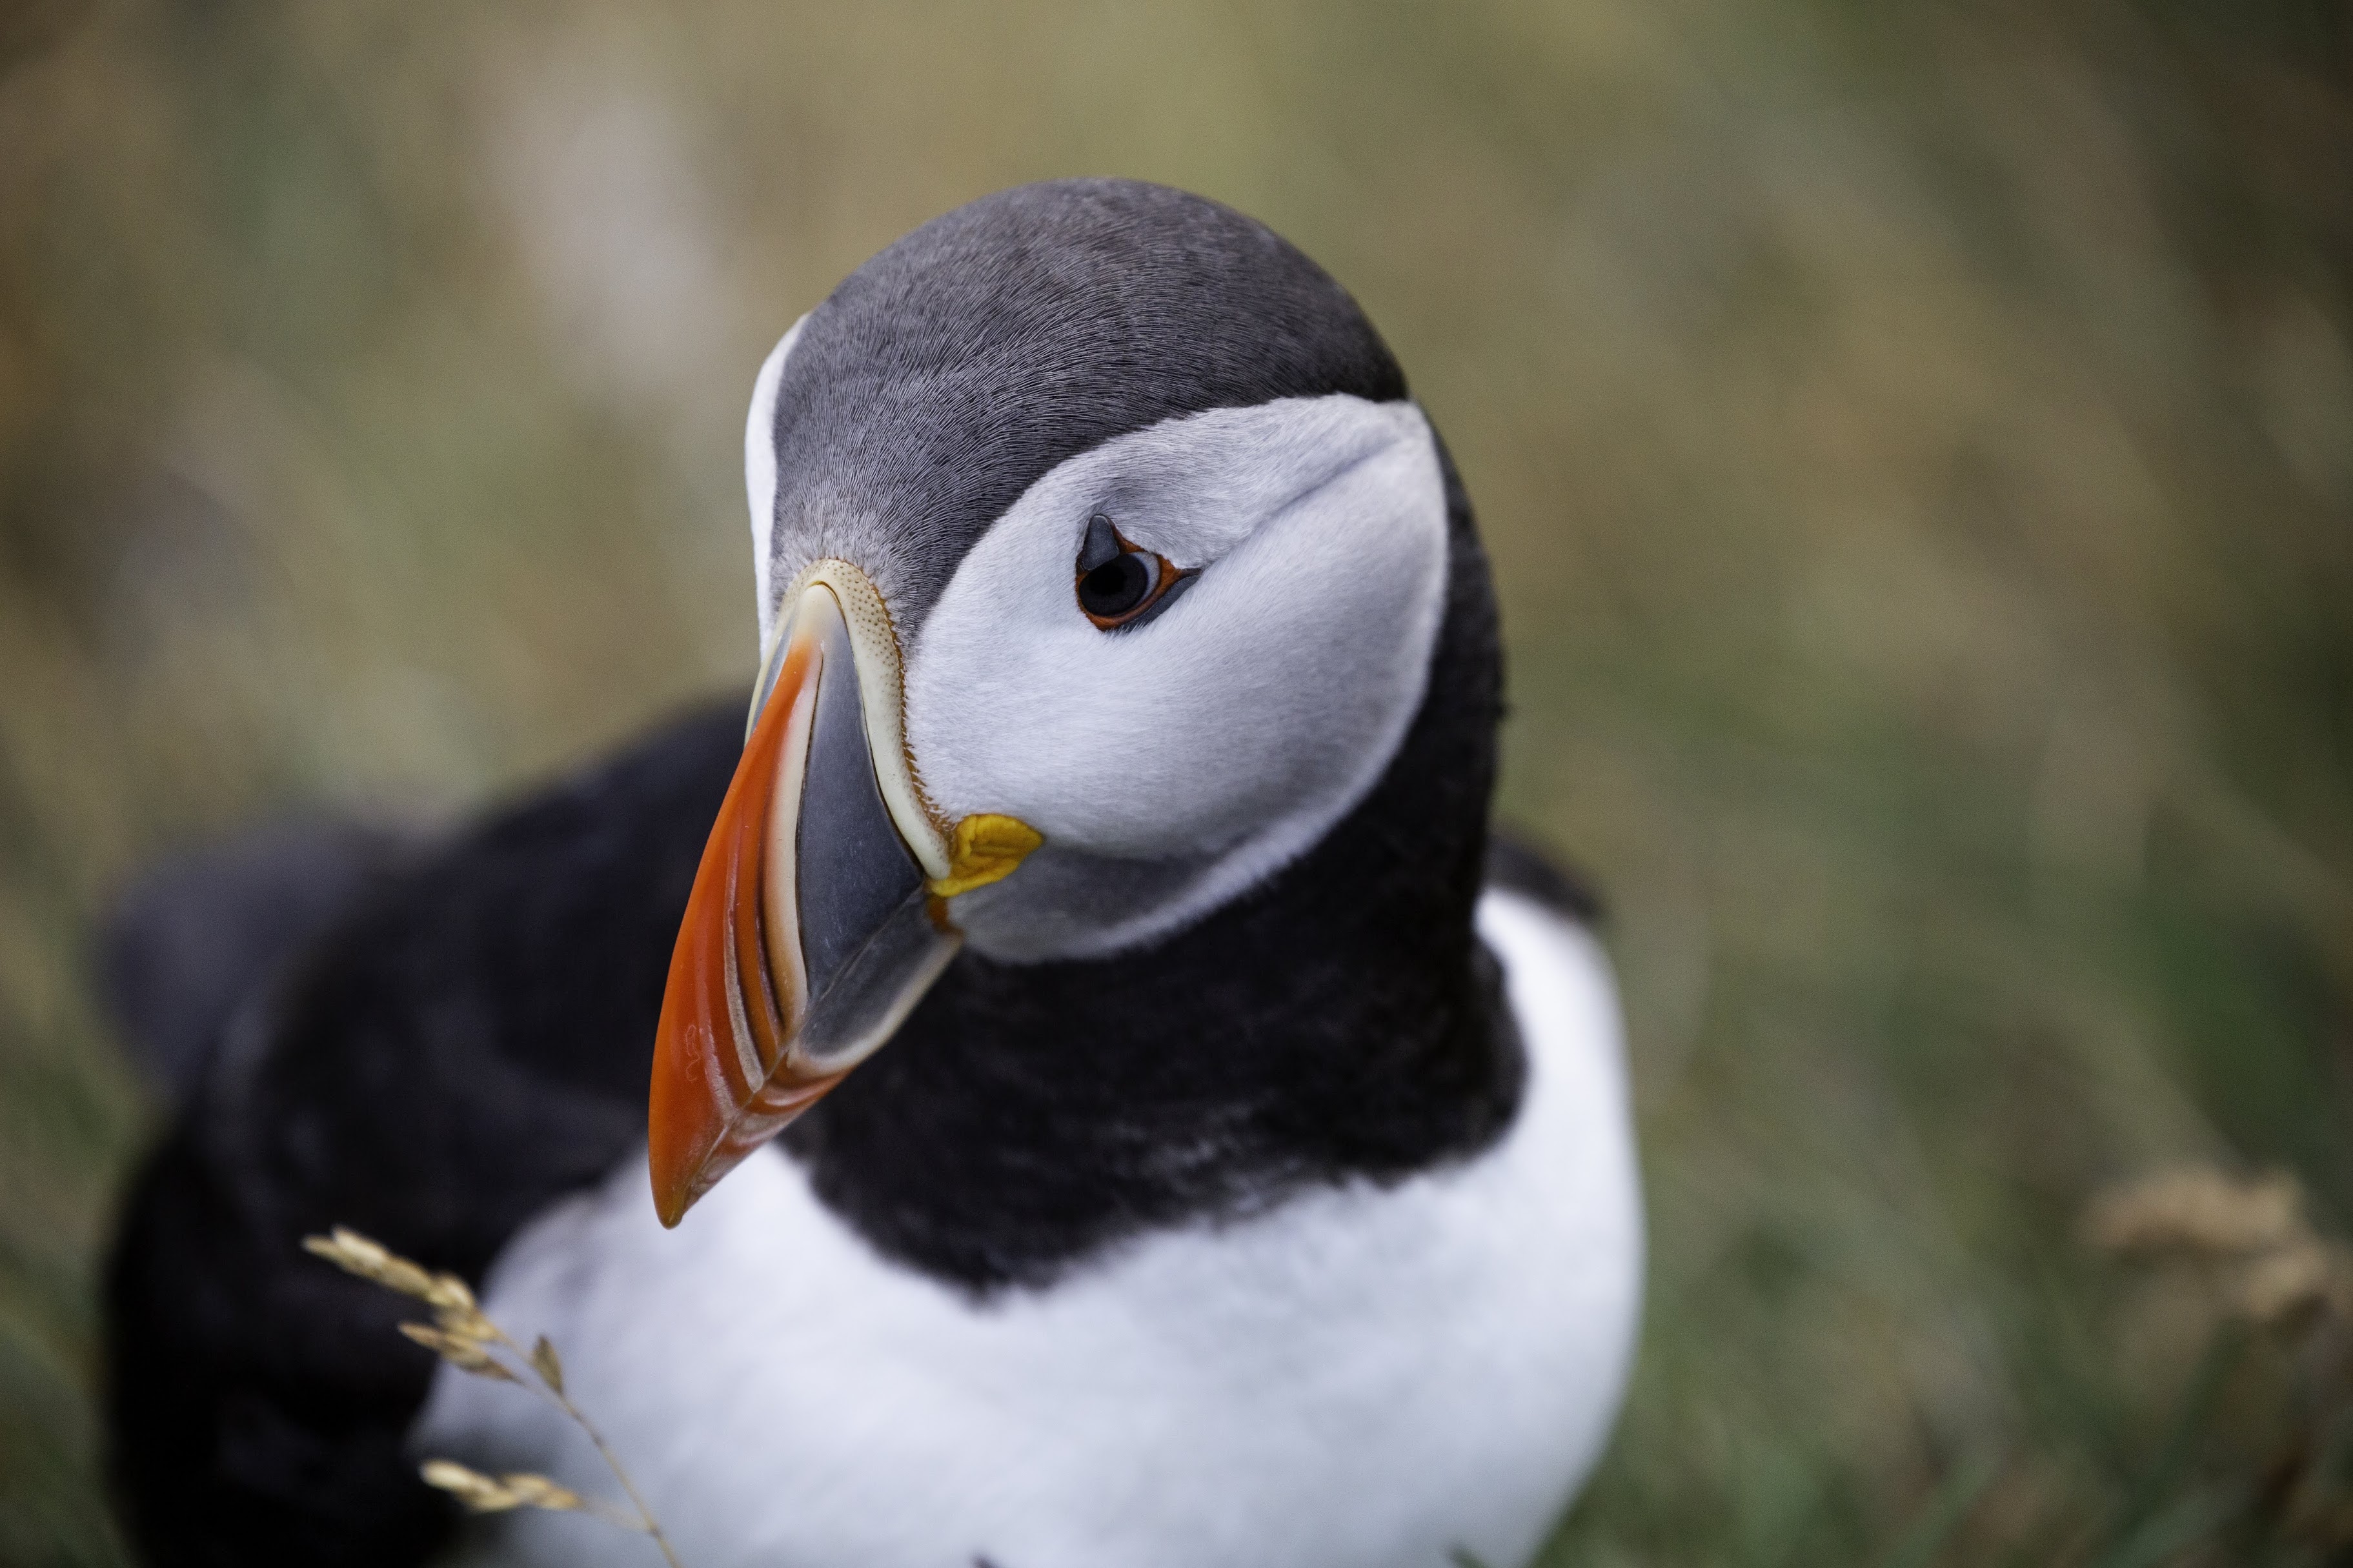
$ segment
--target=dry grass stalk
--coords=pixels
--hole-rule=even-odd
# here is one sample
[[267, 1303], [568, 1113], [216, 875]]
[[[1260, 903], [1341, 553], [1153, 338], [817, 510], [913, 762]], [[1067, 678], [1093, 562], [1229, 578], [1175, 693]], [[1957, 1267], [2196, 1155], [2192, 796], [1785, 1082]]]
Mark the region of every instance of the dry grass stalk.
[[421, 1466], [421, 1477], [429, 1485], [452, 1495], [470, 1512], [488, 1513], [531, 1508], [552, 1511], [583, 1512], [632, 1531], [647, 1532], [639, 1520], [599, 1500], [579, 1494], [542, 1474], [517, 1471], [495, 1478], [448, 1459], [435, 1459]]
[[2280, 1172], [2255, 1178], [2238, 1178], [2210, 1166], [2197, 1165], [2162, 1172], [2112, 1189], [2096, 1198], [2085, 1214], [2084, 1236], [2095, 1247], [2121, 1254], [2191, 1262], [2220, 1270], [2232, 1310], [2264, 1327], [2298, 1322], [2319, 1311], [2341, 1321], [2353, 1321], [2353, 1256], [2343, 1244], [2319, 1235], [2306, 1218], [2301, 1192], [2294, 1177]]
[[400, 1331], [409, 1339], [439, 1355], [442, 1359], [466, 1372], [498, 1381], [520, 1381], [492, 1356], [483, 1342], [427, 1325], [411, 1322], [399, 1325]]
[[2084, 1237], [2103, 1250], [2199, 1268], [2220, 1289], [2222, 1310], [2275, 1336], [2298, 1369], [2297, 1416], [2263, 1490], [2285, 1535], [2334, 1551], [2353, 1543], [2353, 1500], [2332, 1458], [2333, 1436], [2353, 1414], [2353, 1249], [2312, 1226], [2295, 1178], [2282, 1173], [2244, 1179], [2200, 1164], [2165, 1172], [2112, 1189], [2096, 1199], [2084, 1215]]
[[610, 1445], [566, 1394], [562, 1361], [552, 1342], [541, 1335], [528, 1352], [482, 1311], [466, 1282], [452, 1274], [431, 1272], [348, 1227], [335, 1226], [328, 1235], [305, 1237], [304, 1249], [352, 1274], [429, 1305], [435, 1321], [401, 1323], [402, 1334], [467, 1373], [526, 1387], [564, 1413], [588, 1437], [629, 1500], [634, 1514], [573, 1491], [543, 1475], [522, 1471], [495, 1478], [448, 1459], [428, 1459], [419, 1472], [426, 1483], [452, 1495], [471, 1512], [487, 1513], [526, 1508], [587, 1514], [649, 1537], [671, 1568], [681, 1568], [674, 1549]]
[[2295, 1240], [2305, 1233], [2300, 1192], [2293, 1177], [2282, 1173], [2244, 1180], [2202, 1164], [2163, 1171], [2109, 1190], [2095, 1199], [2086, 1215], [2086, 1233], [2096, 1247], [2120, 1252], [2160, 1252], [2172, 1250], [2218, 1255], [2260, 1251]]
[[495, 1512], [527, 1507], [560, 1511], [584, 1510], [586, 1500], [546, 1477], [524, 1471], [497, 1479], [448, 1459], [428, 1460], [421, 1468], [422, 1478], [431, 1486], [452, 1494], [472, 1512]]

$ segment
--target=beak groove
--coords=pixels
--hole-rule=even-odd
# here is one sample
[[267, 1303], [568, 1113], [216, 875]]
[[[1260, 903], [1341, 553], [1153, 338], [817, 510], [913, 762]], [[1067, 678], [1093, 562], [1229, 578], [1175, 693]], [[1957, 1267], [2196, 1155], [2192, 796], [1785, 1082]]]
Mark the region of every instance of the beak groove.
[[[676, 1225], [710, 1188], [883, 1043], [955, 955], [961, 937], [935, 915], [924, 865], [892, 811], [870, 735], [874, 658], [842, 609], [843, 588], [881, 598], [862, 575], [845, 584], [846, 563], [827, 563], [836, 581], [804, 584], [783, 629], [753, 727], [696, 872], [663, 995], [647, 1108], [647, 1162], [662, 1225]], [[886, 703], [896, 717], [896, 645], [891, 645]], [[914, 831], [943, 838], [926, 819]]]
[[957, 951], [962, 938], [947, 917], [947, 899], [1007, 876], [1041, 839], [1033, 828], [1008, 816], [972, 815], [944, 833], [923, 804], [903, 742], [898, 645], [878, 591], [853, 564], [828, 559], [797, 583], [761, 686], [748, 741], [703, 853], [670, 966], [657, 1036], [649, 1104], [649, 1167], [659, 1215], [674, 1226], [697, 1199], [889, 1038]]
[[674, 1226], [695, 1199], [839, 1078], [804, 1070], [788, 1050], [807, 987], [798, 948], [795, 901], [765, 897], [776, 872], [791, 873], [771, 852], [772, 824], [797, 817], [799, 784], [823, 668], [816, 638], [788, 646], [775, 687], [730, 784], [697, 875], [672, 960], [658, 1033], [649, 1109], [649, 1161], [658, 1210], [665, 1225]]

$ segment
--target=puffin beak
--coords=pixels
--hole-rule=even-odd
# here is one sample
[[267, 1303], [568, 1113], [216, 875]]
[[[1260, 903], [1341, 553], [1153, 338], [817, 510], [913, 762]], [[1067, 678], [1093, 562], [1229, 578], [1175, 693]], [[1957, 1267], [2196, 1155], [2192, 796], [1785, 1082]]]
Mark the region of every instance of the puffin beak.
[[810, 568], [789, 595], [754, 702], [751, 733], [703, 854], [672, 960], [656, 1040], [649, 1112], [649, 1165], [656, 1207], [664, 1226], [675, 1226], [696, 1200], [891, 1037], [961, 945], [946, 900], [1010, 872], [1040, 837], [1013, 817], [972, 816], [944, 834], [918, 794], [902, 739], [899, 648], [880, 594], [855, 565], [831, 559]]

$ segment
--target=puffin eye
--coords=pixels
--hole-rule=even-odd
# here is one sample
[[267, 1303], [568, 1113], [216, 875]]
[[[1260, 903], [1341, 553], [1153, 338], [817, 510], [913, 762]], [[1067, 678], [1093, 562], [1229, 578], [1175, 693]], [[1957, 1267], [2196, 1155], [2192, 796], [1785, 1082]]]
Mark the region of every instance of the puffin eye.
[[1100, 629], [1112, 630], [1137, 624], [1163, 607], [1195, 579], [1198, 573], [1179, 570], [1160, 554], [1137, 547], [1121, 534], [1108, 515], [1092, 515], [1076, 565], [1076, 595], [1081, 611]]

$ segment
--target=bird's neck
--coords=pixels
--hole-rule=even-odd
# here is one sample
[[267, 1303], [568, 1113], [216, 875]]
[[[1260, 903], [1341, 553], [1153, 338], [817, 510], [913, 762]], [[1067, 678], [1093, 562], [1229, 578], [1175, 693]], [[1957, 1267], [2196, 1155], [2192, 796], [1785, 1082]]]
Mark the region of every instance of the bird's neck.
[[1369, 795], [1307, 856], [1251, 893], [1151, 948], [1083, 963], [1012, 965], [965, 953], [951, 967], [892, 1043], [785, 1134], [822, 1198], [881, 1252], [977, 1291], [1045, 1282], [1103, 1247], [1143, 1230], [1259, 1210], [1310, 1185], [1398, 1179], [1488, 1146], [1516, 1110], [1524, 1066], [1493, 961], [1472, 934], [1493, 773], [1499, 663], [1484, 562], [1457, 490], [1448, 606], [1423, 704], [1398, 755]]

